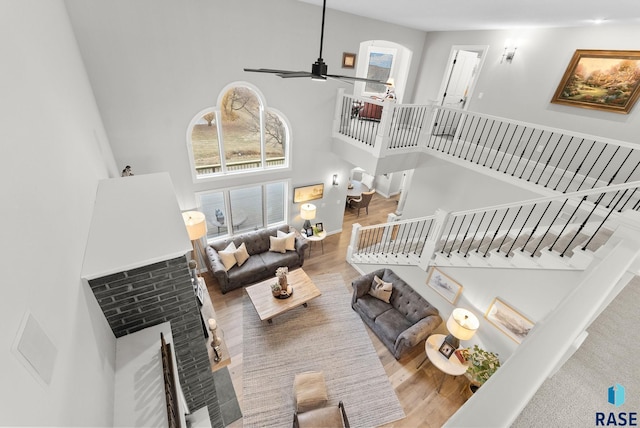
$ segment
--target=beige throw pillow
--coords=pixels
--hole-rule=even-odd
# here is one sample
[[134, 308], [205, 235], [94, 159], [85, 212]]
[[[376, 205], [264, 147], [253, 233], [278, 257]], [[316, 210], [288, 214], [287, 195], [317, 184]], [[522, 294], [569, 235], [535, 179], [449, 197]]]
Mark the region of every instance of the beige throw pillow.
[[241, 266], [248, 260], [250, 256], [247, 251], [245, 243], [243, 242], [234, 253], [235, 258], [237, 262], [238, 266]]
[[271, 236], [270, 237], [270, 246], [269, 251], [277, 252], [282, 253], [286, 253], [286, 238], [279, 238]]
[[369, 294], [389, 304], [392, 291], [392, 283], [384, 282], [377, 275], [375, 276], [368, 294]]
[[236, 248], [234, 243], [232, 241], [224, 250], [217, 252], [223, 264], [226, 272], [227, 271], [232, 268], [237, 262], [235, 255]]
[[280, 238], [285, 238], [285, 249], [288, 251], [295, 251], [295, 232], [286, 233], [279, 230], [277, 232], [277, 237]]

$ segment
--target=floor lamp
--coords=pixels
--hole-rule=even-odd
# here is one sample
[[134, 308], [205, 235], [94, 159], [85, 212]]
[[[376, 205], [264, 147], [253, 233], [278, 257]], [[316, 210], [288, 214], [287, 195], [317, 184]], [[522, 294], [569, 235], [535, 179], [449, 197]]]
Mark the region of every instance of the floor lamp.
[[201, 238], [207, 235], [206, 218], [203, 213], [196, 211], [190, 211], [182, 213], [182, 215], [187, 231], [193, 247], [192, 260], [195, 260], [200, 266], [201, 259], [203, 256], [201, 245]]

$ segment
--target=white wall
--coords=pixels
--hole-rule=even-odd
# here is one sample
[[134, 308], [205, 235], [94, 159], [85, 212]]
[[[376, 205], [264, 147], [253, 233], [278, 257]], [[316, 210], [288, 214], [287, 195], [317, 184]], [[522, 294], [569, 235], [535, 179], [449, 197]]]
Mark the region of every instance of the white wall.
[[[130, 164], [136, 173], [170, 172], [182, 210], [195, 207], [194, 192], [282, 178], [291, 178], [293, 187], [325, 182], [325, 199], [313, 202], [318, 206], [317, 221], [322, 221], [329, 232], [341, 229], [349, 165], [331, 153], [331, 132], [337, 89], [352, 86], [338, 81], [314, 82], [309, 79], [282, 79], [278, 76], [243, 72], [243, 68], [276, 68], [309, 70], [319, 53], [321, 8], [294, 0], [175, 1], [155, 0], [87, 2], [83, 0], [66, 0], [69, 11], [119, 167]], [[189, 122], [202, 109], [214, 104], [222, 88], [233, 81], [246, 81], [256, 85], [265, 96], [268, 105], [282, 112], [292, 125], [292, 170], [255, 177], [222, 179], [207, 183], [192, 184], [185, 138]], [[357, 52], [361, 40], [384, 39], [400, 43], [414, 52], [407, 90], [411, 93], [424, 40], [423, 32], [327, 10], [323, 58], [331, 73], [354, 75], [355, 69], [341, 69], [342, 52]], [[302, 225], [298, 206], [291, 204], [290, 218], [294, 225]], [[333, 173], [340, 175], [340, 187], [330, 186]]]
[[[116, 173], [106, 136], [67, 16], [64, 5], [60, 0], [15, 0], [0, 2], [0, 50], [2, 54], [0, 112], [0, 129], [1, 149], [0, 164], [2, 204], [0, 223], [2, 290], [0, 300], [0, 340], [3, 344], [0, 354], [0, 426], [110, 426], [112, 421], [115, 340], [89, 287], [81, 282], [80, 273], [98, 180]], [[28, 311], [37, 322], [57, 350], [50, 384], [38, 381], [11, 350], [23, 319]]]
[[407, 193], [408, 197], [403, 210], [403, 218], [409, 218], [433, 215], [438, 208], [451, 212], [485, 207], [535, 198], [541, 196], [518, 187], [459, 166], [429, 155], [422, 155], [418, 166], [415, 170]]
[[[486, 31], [434, 32], [428, 33], [414, 102], [420, 104], [436, 98], [445, 72], [447, 59], [453, 45], [489, 45], [489, 51], [469, 105], [469, 110], [631, 142], [637, 141], [637, 131], [640, 127], [640, 106], [636, 106], [628, 115], [591, 110], [549, 103], [576, 49], [613, 50], [633, 50], [638, 48], [637, 41], [640, 36], [640, 26], [619, 27], [605, 24], [580, 28], [506, 30]], [[513, 62], [500, 64], [506, 39], [521, 39]]]

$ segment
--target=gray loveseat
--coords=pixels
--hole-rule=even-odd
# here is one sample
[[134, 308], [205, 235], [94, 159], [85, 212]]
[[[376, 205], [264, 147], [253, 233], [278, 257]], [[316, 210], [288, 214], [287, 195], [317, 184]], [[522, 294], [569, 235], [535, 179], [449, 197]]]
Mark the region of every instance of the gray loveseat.
[[[277, 230], [287, 233], [291, 230], [288, 225], [278, 226], [245, 233], [213, 243], [206, 247], [207, 259], [211, 273], [216, 277], [223, 294], [230, 290], [242, 287], [275, 276], [276, 268], [286, 266], [291, 269], [303, 266], [305, 250], [309, 247], [306, 239], [296, 232], [295, 251], [287, 251], [283, 253], [269, 251], [270, 245], [270, 236], [277, 237]], [[248, 253], [250, 257], [242, 266], [234, 265], [227, 272], [217, 252], [224, 250], [232, 241], [237, 248], [244, 242]]]
[[[442, 322], [439, 311], [428, 302], [409, 285], [391, 270], [386, 269], [380, 269], [355, 279], [352, 283], [353, 288], [352, 307], [392, 353], [396, 359], [400, 358], [405, 352], [425, 340]], [[393, 283], [393, 289], [388, 303], [370, 295], [369, 291], [376, 275], [385, 282]]]

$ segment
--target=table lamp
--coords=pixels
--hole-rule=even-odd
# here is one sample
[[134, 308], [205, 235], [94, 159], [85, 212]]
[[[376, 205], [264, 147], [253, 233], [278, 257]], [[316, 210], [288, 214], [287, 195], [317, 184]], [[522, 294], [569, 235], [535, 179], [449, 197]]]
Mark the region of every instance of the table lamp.
[[473, 313], [463, 308], [455, 308], [453, 311], [447, 321], [446, 326], [449, 333], [444, 340], [457, 349], [460, 345], [460, 340], [468, 340], [472, 338], [479, 326], [479, 321]]
[[301, 218], [305, 220], [303, 227], [305, 229], [312, 226], [311, 225], [310, 220], [314, 219], [316, 216], [316, 206], [312, 204], [308, 203], [301, 205]]

